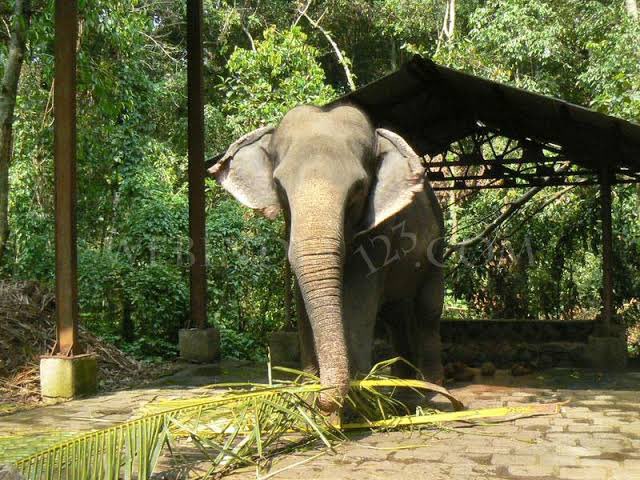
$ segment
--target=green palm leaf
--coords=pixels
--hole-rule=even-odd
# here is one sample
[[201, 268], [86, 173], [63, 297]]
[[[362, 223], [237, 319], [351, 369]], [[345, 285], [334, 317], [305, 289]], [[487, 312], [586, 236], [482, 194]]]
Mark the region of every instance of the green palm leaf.
[[315, 408], [317, 393], [323, 390], [316, 377], [295, 370], [285, 369], [289, 373], [298, 376], [295, 380], [278, 384], [234, 384], [235, 389], [227, 393], [184, 400], [159, 401], [147, 405], [138, 418], [109, 428], [79, 435], [19, 460], [16, 465], [25, 478], [36, 480], [87, 480], [148, 479], [157, 469], [161, 459], [174, 459], [176, 465], [182, 469], [191, 467], [208, 468], [205, 478], [244, 465], [260, 466], [273, 455], [305, 445], [323, 443], [329, 450], [346, 439], [342, 431], [363, 428], [396, 428], [438, 424], [442, 422], [481, 418], [500, 415], [553, 413], [551, 406], [532, 406], [521, 410], [497, 409], [409, 416], [407, 407], [392, 396], [398, 388], [408, 388], [418, 391], [432, 391], [446, 395], [458, 411], [463, 405], [441, 387], [417, 380], [390, 379], [379, 372], [391, 362], [376, 365], [363, 380], [353, 381], [347, 401], [362, 420], [345, 424], [340, 430]]

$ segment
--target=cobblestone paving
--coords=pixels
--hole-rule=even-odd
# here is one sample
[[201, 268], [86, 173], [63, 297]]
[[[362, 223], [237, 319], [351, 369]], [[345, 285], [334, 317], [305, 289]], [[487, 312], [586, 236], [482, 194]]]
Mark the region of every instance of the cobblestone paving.
[[[640, 480], [640, 373], [630, 372], [613, 376], [608, 376], [577, 370], [551, 370], [540, 374], [515, 378], [502, 371], [494, 379], [476, 378], [477, 383], [452, 385], [451, 390], [470, 408], [516, 405], [522, 403], [568, 401], [559, 415], [518, 419], [514, 421], [439, 432], [432, 436], [397, 432], [360, 435], [333, 454], [324, 455], [300, 465], [294, 465], [314, 456], [317, 452], [292, 455], [271, 465], [271, 472], [295, 466], [276, 475], [278, 479], [332, 480], [337, 479], [430, 479], [473, 480], [496, 479], [523, 480], [570, 479], [585, 480]], [[244, 470], [230, 476], [236, 480], [255, 477], [255, 471]], [[398, 449], [419, 444], [425, 445], [417, 448]]]
[[[358, 434], [332, 454], [312, 458], [319, 453], [311, 451], [284, 457], [271, 466], [271, 472], [290, 467], [273, 478], [280, 479], [430, 479], [474, 480], [495, 479], [526, 480], [566, 479], [593, 480], [640, 480], [640, 372], [606, 375], [581, 370], [557, 369], [515, 378], [500, 370], [495, 378], [477, 377], [475, 383], [450, 385], [451, 390], [471, 409], [535, 402], [568, 401], [559, 415], [518, 419], [514, 421], [420, 434], [406, 432]], [[125, 391], [36, 409], [0, 417], [0, 438], [20, 434], [37, 438], [40, 446], [67, 431], [80, 431], [108, 426], [128, 418], [146, 403], [157, 398], [183, 397], [202, 394], [202, 385], [223, 381], [260, 380], [265, 368], [226, 363], [220, 366], [191, 367], [149, 388]], [[255, 478], [255, 470], [236, 471], [230, 478], [236, 480]], [[0, 443], [0, 462], [11, 458], [13, 451]], [[436, 408], [448, 408], [447, 402], [436, 397]]]

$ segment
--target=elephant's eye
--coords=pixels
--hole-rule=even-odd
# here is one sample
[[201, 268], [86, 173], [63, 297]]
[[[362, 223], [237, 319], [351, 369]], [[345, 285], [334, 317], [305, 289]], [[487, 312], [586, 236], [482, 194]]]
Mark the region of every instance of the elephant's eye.
[[351, 201], [354, 201], [360, 198], [364, 193], [365, 187], [366, 189], [365, 181], [363, 180], [357, 180], [353, 185], [350, 192]]
[[288, 208], [288, 200], [286, 192], [278, 178], [274, 177], [273, 178], [274, 185], [275, 187], [276, 193], [281, 203], [281, 204], [285, 209]]

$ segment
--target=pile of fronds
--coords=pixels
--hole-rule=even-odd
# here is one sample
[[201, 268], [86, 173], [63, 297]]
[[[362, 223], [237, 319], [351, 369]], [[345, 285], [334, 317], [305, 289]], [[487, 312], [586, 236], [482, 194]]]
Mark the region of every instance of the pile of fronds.
[[[55, 340], [55, 304], [53, 295], [34, 282], [10, 282], [2, 281], [0, 285], [0, 404], [4, 402], [26, 402], [39, 400], [39, 373], [38, 362], [41, 355], [49, 353]], [[94, 353], [98, 356], [99, 375], [102, 380], [101, 389], [108, 390], [139, 381], [144, 372], [144, 368], [142, 364], [130, 358], [114, 346], [102, 341], [81, 327], [79, 333], [81, 342], [87, 349], [89, 353]]]
[[[316, 377], [301, 373], [292, 381], [263, 384], [232, 384], [211, 386], [217, 388], [231, 388], [229, 392], [187, 400], [172, 400], [150, 404], [138, 418], [110, 428], [83, 434], [21, 459], [15, 464], [27, 479], [107, 479], [129, 478], [148, 479], [154, 471], [198, 472], [199, 478], [214, 478], [240, 466], [253, 465], [259, 471], [274, 455], [308, 446], [322, 446], [329, 451], [346, 439], [343, 432], [350, 429], [416, 427], [438, 424], [445, 421], [540, 412], [540, 406], [510, 407], [484, 410], [414, 415], [397, 415], [408, 408], [393, 396], [399, 388], [410, 388], [420, 392], [435, 390], [448, 396], [457, 410], [463, 406], [441, 387], [419, 381], [384, 378], [379, 374], [379, 364], [368, 378], [352, 382], [348, 403], [357, 417], [354, 422], [342, 425], [331, 421], [319, 412], [315, 405], [316, 396], [322, 389]], [[549, 413], [551, 407], [544, 406], [543, 413]]]

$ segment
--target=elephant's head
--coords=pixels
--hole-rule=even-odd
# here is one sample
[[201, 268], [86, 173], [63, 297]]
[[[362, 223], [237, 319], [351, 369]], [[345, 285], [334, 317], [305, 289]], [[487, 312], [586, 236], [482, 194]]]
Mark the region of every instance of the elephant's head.
[[343, 105], [328, 109], [306, 106], [297, 107], [287, 113], [277, 128], [264, 127], [244, 136], [232, 145], [221, 160], [209, 171], [235, 198], [248, 207], [259, 210], [272, 219], [282, 210], [290, 227], [288, 256], [302, 293], [314, 336], [322, 384], [333, 389], [320, 397], [320, 407], [326, 412], [334, 411], [349, 388], [349, 363], [342, 318], [342, 279], [345, 254], [354, 237], [377, 226], [410, 204], [415, 194], [423, 189], [423, 169], [420, 160], [402, 138], [391, 132], [374, 128], [364, 113], [355, 107]]

